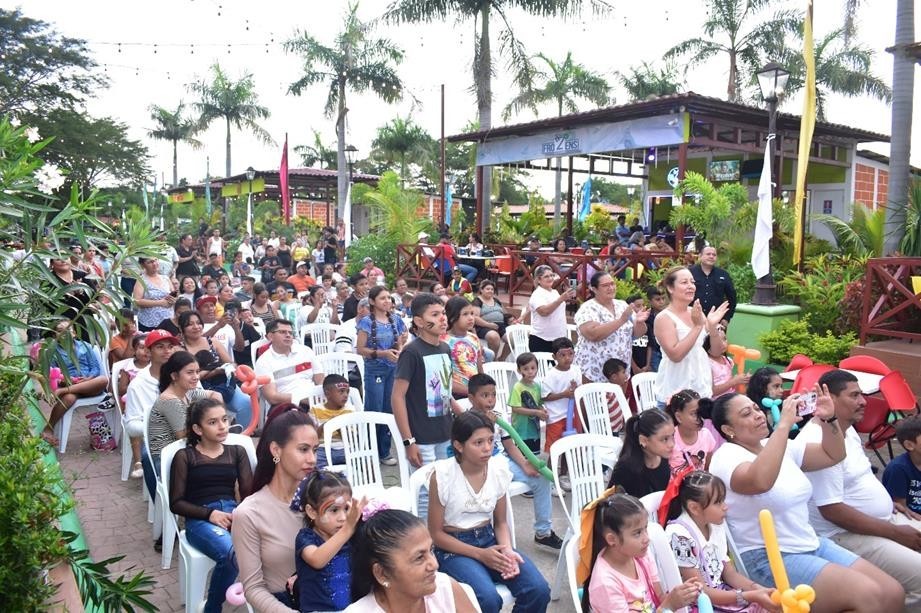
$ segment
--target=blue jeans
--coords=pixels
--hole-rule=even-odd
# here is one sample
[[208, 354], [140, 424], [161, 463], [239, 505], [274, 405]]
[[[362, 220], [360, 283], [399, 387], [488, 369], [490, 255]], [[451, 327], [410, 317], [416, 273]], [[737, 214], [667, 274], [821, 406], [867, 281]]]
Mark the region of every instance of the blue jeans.
[[[226, 590], [236, 581], [238, 570], [230, 532], [206, 520], [186, 518], [186, 536], [190, 544], [216, 563], [211, 577], [204, 609], [205, 613], [220, 613], [225, 597]], [[203, 506], [231, 514], [238, 504], [234, 500], [219, 500]], [[198, 603], [187, 603], [193, 606]]]
[[[372, 360], [368, 360], [365, 366], [364, 395], [365, 410], [392, 414], [391, 399], [393, 384], [395, 376], [395, 365], [391, 366], [383, 365]], [[378, 424], [377, 429], [377, 440], [379, 459], [385, 459], [390, 455], [391, 441], [391, 436], [389, 428]]]
[[[530, 560], [522, 555], [524, 562], [519, 566], [520, 572], [516, 577], [504, 581], [499, 573], [468, 557], [444, 551], [436, 548], [435, 554], [440, 566], [440, 570], [458, 581], [470, 585], [474, 591], [483, 613], [499, 613], [502, 607], [502, 601], [495, 588], [496, 582], [505, 585], [515, 597], [514, 612], [525, 613], [541, 613], [546, 611], [550, 600], [550, 587], [540, 572]], [[451, 534], [453, 537], [468, 545], [484, 549], [498, 544], [491, 524], [483, 527]]]
[[455, 268], [459, 268], [462, 272], [463, 275], [471, 284], [475, 282], [479, 272], [478, 269], [473, 266], [467, 264], [457, 263]]
[[[432, 444], [422, 444], [418, 446], [423, 464], [422, 468], [416, 468], [410, 465], [411, 472], [423, 469], [428, 465], [439, 459], [444, 459], [448, 457], [448, 451], [450, 447], [450, 441], [444, 441], [444, 442]], [[422, 488], [419, 494], [417, 510], [417, 516], [427, 523], [428, 497], [427, 483], [426, 487]]]
[[650, 364], [650, 368], [652, 372], [657, 372], [662, 359], [662, 355], [661, 350], [654, 350], [651, 355]]
[[227, 406], [228, 411], [232, 413], [237, 423], [242, 424], [244, 428], [248, 426], [252, 417], [252, 408], [250, 396], [242, 392], [239, 387], [236, 387], [231, 401]]
[[[334, 465], [345, 465], [345, 453], [343, 449], [338, 449], [332, 448], [330, 451], [331, 458]], [[325, 450], [321, 449], [316, 455], [316, 463], [315, 470], [322, 470], [328, 467]]]
[[552, 530], [551, 515], [552, 512], [550, 482], [541, 475], [531, 477], [527, 476], [522, 468], [510, 458], [508, 463], [513, 476], [513, 481], [527, 484], [533, 494], [533, 504], [535, 520], [534, 525], [535, 536], [549, 536]]
[[[148, 453], [142, 445], [141, 454], [141, 460], [145, 485], [150, 496], [150, 499], [155, 501], [156, 497], [157, 484], [159, 479], [160, 465], [160, 453], [151, 453], [153, 464], [148, 460]], [[170, 501], [164, 501], [164, 505], [168, 505]]]

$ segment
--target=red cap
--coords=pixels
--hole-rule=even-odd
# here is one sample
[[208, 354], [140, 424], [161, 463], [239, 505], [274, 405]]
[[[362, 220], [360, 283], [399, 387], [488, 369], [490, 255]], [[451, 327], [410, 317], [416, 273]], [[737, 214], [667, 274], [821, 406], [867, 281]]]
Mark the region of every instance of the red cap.
[[207, 303], [216, 304], [217, 300], [217, 297], [212, 295], [206, 295], [197, 299], [195, 305], [198, 310], [201, 306]]
[[180, 341], [168, 331], [157, 329], [148, 333], [145, 338], [145, 346], [149, 348], [162, 341], [169, 341], [172, 345], [176, 346], [180, 345]]

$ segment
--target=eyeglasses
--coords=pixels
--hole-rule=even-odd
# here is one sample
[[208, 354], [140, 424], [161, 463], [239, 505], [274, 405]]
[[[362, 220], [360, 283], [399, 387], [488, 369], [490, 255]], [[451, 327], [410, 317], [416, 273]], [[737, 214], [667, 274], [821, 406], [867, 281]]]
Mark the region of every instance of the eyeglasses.
[[289, 330], [276, 330], [272, 333], [279, 334], [285, 336], [293, 336], [294, 334], [292, 330], [288, 329]]

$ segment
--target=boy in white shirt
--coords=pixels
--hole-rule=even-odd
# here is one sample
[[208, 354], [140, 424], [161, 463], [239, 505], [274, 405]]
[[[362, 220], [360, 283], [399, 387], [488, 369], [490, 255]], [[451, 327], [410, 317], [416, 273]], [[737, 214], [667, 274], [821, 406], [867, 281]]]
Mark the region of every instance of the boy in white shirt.
[[[570, 402], [574, 402], [574, 391], [582, 381], [582, 374], [580, 368], [572, 363], [575, 355], [573, 342], [567, 337], [559, 337], [552, 342], [552, 350], [556, 366], [550, 369], [541, 383], [543, 408], [547, 412], [546, 433], [544, 451], [548, 453], [553, 443], [563, 437], [566, 425]], [[570, 491], [568, 474], [561, 474], [560, 484], [565, 490]], [[574, 410], [572, 427], [579, 430], [577, 415]], [[566, 473], [565, 463], [560, 464], [560, 473]]]

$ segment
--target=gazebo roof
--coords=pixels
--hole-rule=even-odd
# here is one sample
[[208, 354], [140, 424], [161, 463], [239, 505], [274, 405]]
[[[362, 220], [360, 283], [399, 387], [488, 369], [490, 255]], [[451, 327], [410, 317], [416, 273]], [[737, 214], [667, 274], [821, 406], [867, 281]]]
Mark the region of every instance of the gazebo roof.
[[[289, 189], [292, 197], [298, 197], [322, 200], [328, 200], [335, 197], [338, 175], [336, 170], [312, 168], [289, 168], [288, 173]], [[280, 199], [279, 180], [280, 172], [276, 169], [271, 170], [256, 170], [253, 182], [264, 181], [264, 189], [258, 192], [265, 199]], [[246, 185], [249, 181], [244, 173], [224, 178], [212, 178], [210, 182], [213, 198], [220, 197], [220, 190], [225, 186], [236, 184]], [[170, 188], [167, 193], [171, 194], [192, 191], [198, 196], [204, 195], [205, 183]], [[380, 178], [376, 175], [354, 173], [351, 178], [354, 183], [364, 183], [375, 186]]]

